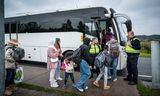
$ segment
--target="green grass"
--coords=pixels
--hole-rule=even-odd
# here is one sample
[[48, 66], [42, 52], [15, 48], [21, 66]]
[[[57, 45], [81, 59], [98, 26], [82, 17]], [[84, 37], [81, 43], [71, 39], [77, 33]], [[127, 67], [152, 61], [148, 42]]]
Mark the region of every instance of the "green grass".
[[140, 96], [160, 96], [160, 89], [155, 89], [147, 87], [145, 87], [139, 80], [137, 87], [138, 91], [139, 89]]
[[48, 88], [36, 85], [32, 84], [23, 83], [19, 83], [15, 86], [26, 89], [39, 91], [43, 92], [52, 93], [59, 94], [63, 96], [86, 96], [83, 94], [72, 92], [66, 91], [61, 89], [51, 88], [53, 89], [49, 88]]
[[141, 44], [141, 50], [140, 57], [151, 57], [151, 42], [149, 41], [142, 41]]
[[149, 53], [140, 53], [140, 57], [151, 57], [151, 54]]

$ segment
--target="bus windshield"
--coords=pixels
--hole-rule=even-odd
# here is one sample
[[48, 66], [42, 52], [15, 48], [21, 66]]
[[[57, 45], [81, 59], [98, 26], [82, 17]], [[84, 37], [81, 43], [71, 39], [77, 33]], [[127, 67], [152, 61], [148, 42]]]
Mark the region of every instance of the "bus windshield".
[[127, 18], [120, 16], [115, 18], [117, 22], [117, 25], [119, 26], [117, 26], [119, 30], [120, 38], [121, 42], [127, 42], [127, 27], [126, 22], [129, 20]]

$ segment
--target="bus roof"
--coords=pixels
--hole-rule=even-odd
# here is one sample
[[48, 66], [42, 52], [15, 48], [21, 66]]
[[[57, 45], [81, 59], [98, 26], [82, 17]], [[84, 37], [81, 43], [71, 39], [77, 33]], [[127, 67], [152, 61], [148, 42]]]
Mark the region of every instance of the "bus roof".
[[73, 10], [61, 11], [46, 13], [37, 14], [31, 15], [20, 16], [14, 17], [9, 17], [4, 20], [7, 22], [22, 21], [22, 22], [25, 21], [42, 20], [40, 19], [51, 18], [61, 17], [63, 18], [67, 17], [82, 18], [91, 19], [91, 17], [101, 17], [99, 18], [103, 19], [105, 18], [104, 14], [109, 13], [104, 7], [93, 7], [91, 8], [77, 9]]

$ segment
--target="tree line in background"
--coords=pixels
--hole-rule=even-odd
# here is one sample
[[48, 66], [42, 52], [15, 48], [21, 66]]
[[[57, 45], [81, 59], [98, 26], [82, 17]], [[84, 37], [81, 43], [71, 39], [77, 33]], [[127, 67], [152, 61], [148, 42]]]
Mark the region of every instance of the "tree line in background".
[[36, 32], [57, 32], [70, 31], [74, 31], [85, 32], [83, 31], [88, 32], [89, 32], [89, 27], [82, 23], [84, 22], [80, 21], [79, 22], [77, 28], [74, 28], [72, 25], [72, 24], [71, 20], [68, 19], [66, 23], [62, 23], [62, 24], [60, 28], [53, 27], [45, 28], [41, 25], [37, 25], [39, 24], [36, 22], [27, 22], [29, 23], [25, 24], [24, 23], [19, 25], [19, 31], [20, 33], [29, 32], [33, 33]]

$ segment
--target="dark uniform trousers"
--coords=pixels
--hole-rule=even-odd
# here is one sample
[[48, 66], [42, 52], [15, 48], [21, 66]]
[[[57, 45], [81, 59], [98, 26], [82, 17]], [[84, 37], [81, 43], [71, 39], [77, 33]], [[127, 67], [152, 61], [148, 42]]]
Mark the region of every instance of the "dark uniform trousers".
[[130, 53], [126, 54], [128, 55], [127, 60], [127, 70], [128, 72], [127, 79], [136, 83], [137, 83], [138, 77], [138, 71], [137, 66], [138, 62], [139, 54]]

